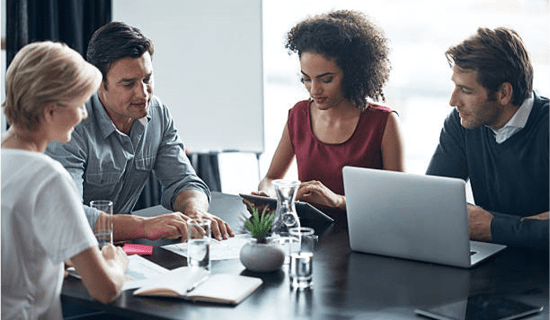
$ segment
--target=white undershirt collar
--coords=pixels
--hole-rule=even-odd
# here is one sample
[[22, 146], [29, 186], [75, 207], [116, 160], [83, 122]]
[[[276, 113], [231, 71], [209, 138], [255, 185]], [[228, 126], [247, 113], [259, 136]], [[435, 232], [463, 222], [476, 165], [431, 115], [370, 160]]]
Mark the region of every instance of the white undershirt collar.
[[505, 126], [497, 130], [490, 129], [495, 133], [495, 138], [497, 143], [500, 144], [504, 142], [520, 130], [525, 127], [534, 103], [534, 97], [532, 93], [522, 104], [518, 109], [511, 119], [507, 122]]

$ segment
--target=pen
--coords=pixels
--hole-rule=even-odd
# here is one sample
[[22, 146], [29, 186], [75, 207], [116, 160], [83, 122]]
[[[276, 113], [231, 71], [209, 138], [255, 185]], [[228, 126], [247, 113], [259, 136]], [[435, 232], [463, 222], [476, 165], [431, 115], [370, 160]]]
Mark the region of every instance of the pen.
[[204, 277], [191, 285], [191, 286], [188, 287], [186, 292], [188, 293], [192, 291], [201, 284], [207, 280], [209, 276], [206, 276]]

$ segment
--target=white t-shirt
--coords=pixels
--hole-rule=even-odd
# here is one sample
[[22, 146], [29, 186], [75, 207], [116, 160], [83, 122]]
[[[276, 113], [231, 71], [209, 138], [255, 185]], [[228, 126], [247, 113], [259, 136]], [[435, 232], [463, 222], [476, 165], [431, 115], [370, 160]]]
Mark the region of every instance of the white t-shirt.
[[84, 214], [83, 206], [73, 181], [67, 171], [56, 161], [41, 153], [9, 149], [1, 149], [1, 262], [2, 270], [1, 313], [2, 319], [62, 319], [60, 296], [63, 278], [64, 261], [73, 257], [90, 247], [97, 246], [97, 242]]

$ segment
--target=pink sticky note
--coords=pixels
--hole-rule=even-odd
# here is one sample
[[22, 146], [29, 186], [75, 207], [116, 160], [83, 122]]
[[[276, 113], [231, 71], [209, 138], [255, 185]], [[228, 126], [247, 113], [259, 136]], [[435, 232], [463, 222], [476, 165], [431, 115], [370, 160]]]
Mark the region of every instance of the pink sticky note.
[[135, 254], [142, 255], [152, 255], [153, 251], [153, 247], [151, 245], [131, 244], [128, 243], [124, 244], [123, 249], [127, 255]]

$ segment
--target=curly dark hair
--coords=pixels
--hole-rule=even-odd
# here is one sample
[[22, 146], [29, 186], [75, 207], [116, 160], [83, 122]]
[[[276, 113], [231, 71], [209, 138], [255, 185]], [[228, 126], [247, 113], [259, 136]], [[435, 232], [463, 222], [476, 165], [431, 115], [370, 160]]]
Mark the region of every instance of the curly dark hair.
[[376, 101], [380, 100], [385, 101], [383, 88], [388, 79], [391, 68], [388, 57], [389, 53], [388, 40], [382, 30], [367, 18], [363, 12], [348, 10], [338, 10], [308, 18], [294, 26], [288, 33], [285, 48], [289, 49], [289, 54], [296, 52], [300, 58], [303, 52], [313, 52], [335, 60], [336, 65], [343, 71], [344, 97], [355, 103], [356, 107], [362, 110], [367, 109], [367, 96]]

